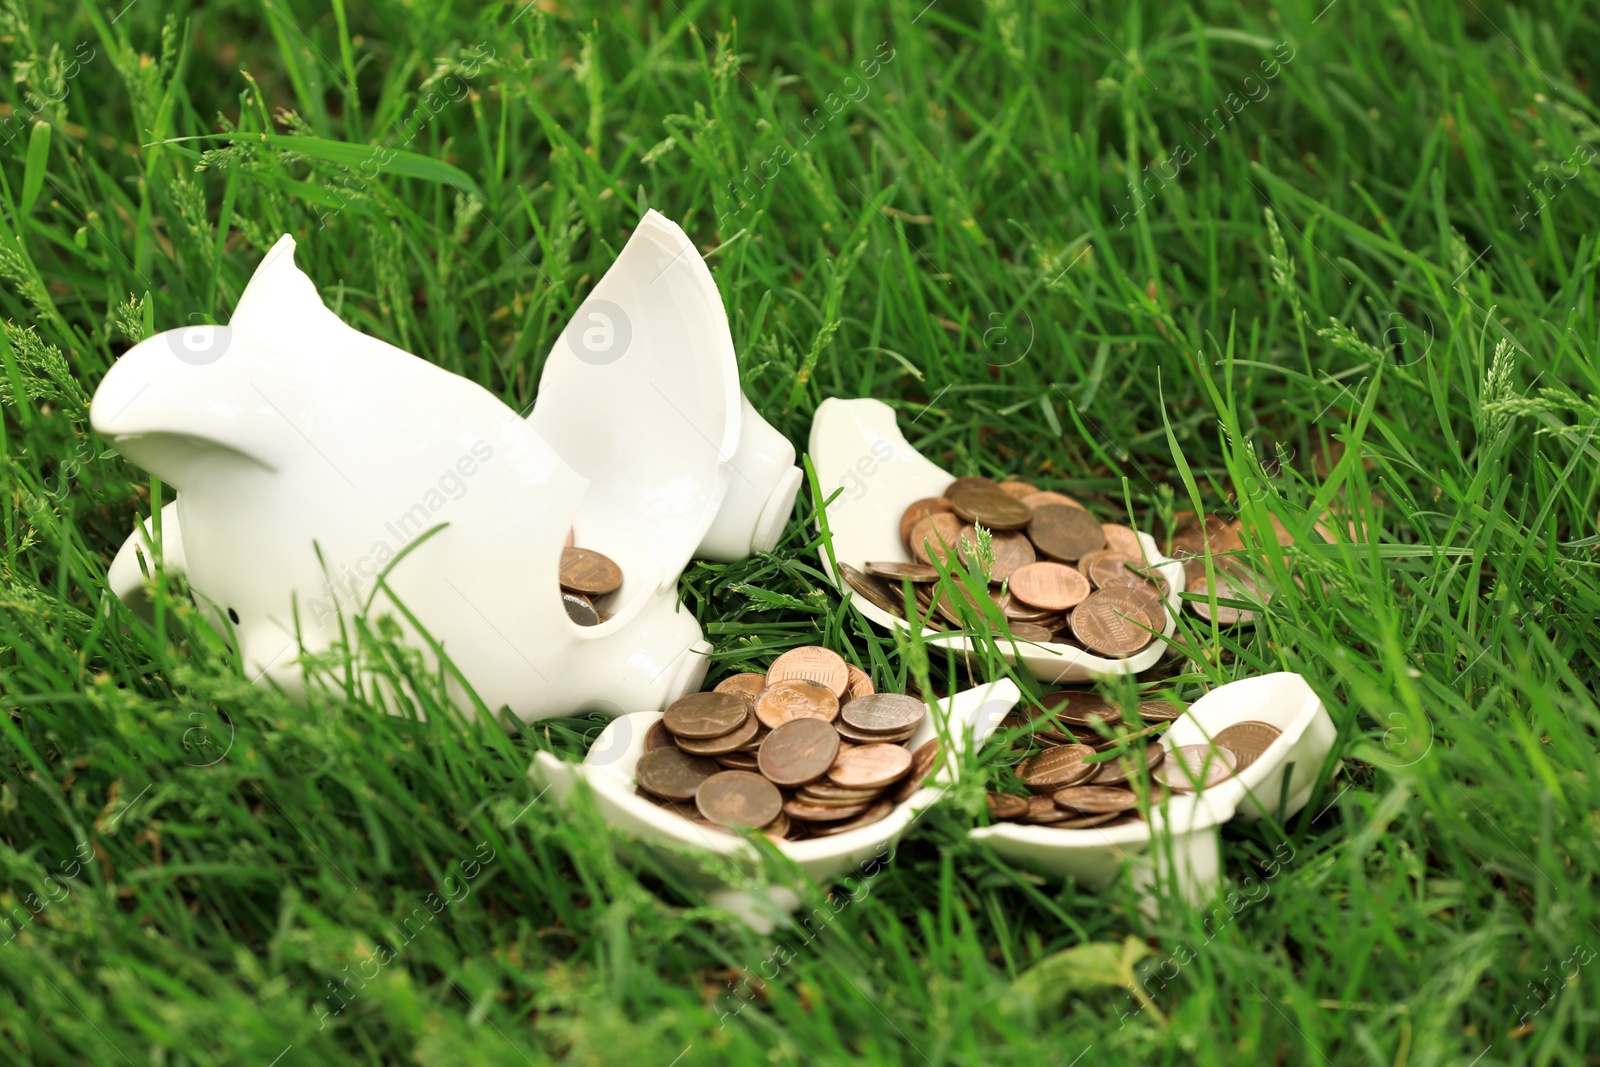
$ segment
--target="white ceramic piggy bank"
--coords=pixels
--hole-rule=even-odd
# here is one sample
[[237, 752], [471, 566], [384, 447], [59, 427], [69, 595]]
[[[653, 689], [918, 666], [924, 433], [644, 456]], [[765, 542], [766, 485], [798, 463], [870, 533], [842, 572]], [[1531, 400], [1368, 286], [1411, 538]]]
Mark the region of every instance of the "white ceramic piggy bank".
[[[231, 624], [250, 675], [302, 693], [300, 655], [355, 636], [354, 617], [389, 615], [434, 669], [441, 648], [459, 673], [447, 673], [454, 702], [470, 713], [469, 689], [493, 712], [504, 706], [525, 721], [591, 708], [614, 713], [660, 707], [700, 686], [709, 649], [695, 620], [676, 600], [677, 578], [693, 555], [732, 560], [773, 546], [790, 511], [800, 479], [792, 446], [756, 414], [742, 395], [725, 313], [705, 263], [679, 227], [652, 211], [562, 336], [547, 361], [534, 414], [525, 420], [481, 386], [349, 327], [324, 306], [310, 280], [293, 263], [294, 240], [283, 236], [256, 270], [229, 325], [173, 330], [140, 343], [119, 359], [95, 392], [91, 422], [122, 454], [178, 491], [162, 512], [163, 565], [186, 574], [202, 608], [220, 629]], [[613, 616], [584, 628], [568, 619], [558, 591], [558, 560], [570, 530], [578, 543], [618, 562], [625, 584], [602, 604]], [[139, 602], [154, 555], [153, 527], [131, 536], [111, 566], [110, 585], [124, 600]]]

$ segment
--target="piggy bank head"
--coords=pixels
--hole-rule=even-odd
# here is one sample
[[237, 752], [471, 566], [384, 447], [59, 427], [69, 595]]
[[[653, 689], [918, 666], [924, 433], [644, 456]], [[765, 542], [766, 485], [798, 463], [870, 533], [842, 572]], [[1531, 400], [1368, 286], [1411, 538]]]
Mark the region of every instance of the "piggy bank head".
[[[309, 279], [293, 263], [294, 242], [285, 235], [253, 276], [229, 325], [191, 327], [151, 337], [123, 355], [103, 380], [92, 403], [92, 425], [126, 457], [178, 491], [163, 513], [167, 564], [182, 568], [210, 620], [233, 633], [250, 674], [300, 692], [302, 650], [319, 651], [355, 635], [354, 619], [388, 615], [433, 669], [447, 656], [450, 691], [463, 709], [508, 707], [524, 720], [595, 707], [616, 712], [654, 708], [697, 686], [706, 669], [699, 626], [676, 603], [677, 568], [666, 573], [638, 550], [617, 549], [626, 581], [607, 605], [613, 616], [600, 626], [580, 627], [568, 618], [560, 600], [558, 569], [563, 543], [576, 524], [584, 545], [608, 551], [584, 535], [582, 513], [592, 487], [525, 419], [476, 384], [349, 327], [324, 306]], [[152, 554], [149, 534], [132, 536], [112, 568], [112, 586], [127, 599], [140, 591], [138, 556]]]

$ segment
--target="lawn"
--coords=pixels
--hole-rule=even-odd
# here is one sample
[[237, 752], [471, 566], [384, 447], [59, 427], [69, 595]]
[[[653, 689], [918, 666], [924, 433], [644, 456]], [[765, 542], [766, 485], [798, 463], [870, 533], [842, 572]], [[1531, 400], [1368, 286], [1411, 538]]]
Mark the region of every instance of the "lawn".
[[[1489, 0], [1128, 3], [500, 4], [222, 0], [208, 4], [3, 2], [0, 172], [0, 446], [6, 489], [0, 632], [0, 1062], [107, 1065], [914, 1063], [1573, 1065], [1600, 1062], [1600, 928], [1596, 671], [1600, 208], [1600, 25], [1593, 5]], [[678, 221], [706, 254], [728, 310], [748, 397], [798, 447], [823, 398], [873, 396], [894, 405], [913, 445], [957, 473], [1026, 477], [1163, 536], [1185, 509], [1238, 518], [1258, 565], [1300, 579], [1253, 628], [1216, 629], [1191, 617], [1152, 683], [1189, 700], [1227, 680], [1282, 669], [1303, 673], [1337, 722], [1344, 768], [1295, 819], [1227, 829], [1225, 898], [1143, 919], [1125, 882], [1101, 894], [1041, 881], [967, 839], [998, 757], [988, 752], [859, 894], [807, 900], [833, 917], [807, 931], [759, 936], [696, 901], [669, 872], [628, 851], [586, 804], [565, 811], [525, 776], [535, 750], [579, 753], [600, 722], [568, 719], [513, 733], [443, 712], [397, 718], [346, 696], [331, 668], [302, 706], [251, 681], [171, 578], [146, 624], [105, 591], [110, 555], [169, 493], [89, 430], [88, 398], [117, 355], [154, 331], [228, 319], [245, 280], [280, 233], [344, 320], [528, 406], [549, 347], [648, 207]], [[775, 552], [730, 565], [693, 564], [681, 591], [717, 648], [710, 679], [822, 643], [871, 671], [879, 686], [969, 684], [950, 660], [896, 642], [855, 615], [822, 579], [809, 489]], [[1076, 966], [1083, 946], [1132, 938], [1150, 951], [1127, 976]], [[1294, 544], [1267, 552], [1276, 520]]]

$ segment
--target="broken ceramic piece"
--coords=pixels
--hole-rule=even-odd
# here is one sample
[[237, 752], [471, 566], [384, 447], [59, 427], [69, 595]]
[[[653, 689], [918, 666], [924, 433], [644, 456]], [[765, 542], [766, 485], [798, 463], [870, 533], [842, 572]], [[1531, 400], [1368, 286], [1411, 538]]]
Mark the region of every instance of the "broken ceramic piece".
[[[795, 888], [802, 876], [822, 886], [856, 870], [867, 878], [892, 857], [894, 843], [924, 810], [940, 800], [958, 771], [953, 760], [929, 778], [922, 788], [878, 822], [833, 836], [782, 844], [781, 850], [799, 871], [788, 885], [757, 880], [760, 866], [755, 849], [742, 838], [702, 827], [635, 794], [634, 768], [644, 751], [648, 729], [662, 717], [659, 712], [643, 712], [614, 719], [595, 741], [582, 764], [564, 761], [549, 753], [538, 753], [529, 776], [565, 803], [580, 782], [586, 783], [606, 821], [656, 854], [715, 904], [761, 932], [769, 932], [798, 908], [801, 899]], [[982, 744], [1021, 697], [1016, 685], [1007, 680], [964, 691], [937, 703], [907, 744], [912, 750], [938, 735], [959, 751]]]
[[[899, 535], [900, 519], [906, 508], [919, 499], [940, 496], [955, 477], [916, 452], [899, 431], [893, 410], [877, 400], [828, 398], [820, 405], [813, 419], [808, 449], [823, 499], [842, 489], [825, 510], [836, 560], [862, 569], [867, 562], [904, 561], [911, 559]], [[1000, 643], [1002, 654], [1025, 662], [1042, 682], [1080, 681], [1104, 675], [1140, 673], [1158, 662], [1175, 627], [1184, 575], [1182, 564], [1162, 556], [1150, 535], [1140, 532], [1138, 536], [1147, 558], [1157, 567], [1169, 590], [1167, 617], [1161, 638], [1127, 659], [1107, 659], [1068, 645], [1052, 643]], [[852, 607], [882, 627], [906, 627], [907, 622], [851, 593], [849, 585], [834, 573], [825, 545], [821, 563], [841, 593], [850, 595]], [[970, 637], [924, 630], [930, 642], [966, 651], [973, 647]]]

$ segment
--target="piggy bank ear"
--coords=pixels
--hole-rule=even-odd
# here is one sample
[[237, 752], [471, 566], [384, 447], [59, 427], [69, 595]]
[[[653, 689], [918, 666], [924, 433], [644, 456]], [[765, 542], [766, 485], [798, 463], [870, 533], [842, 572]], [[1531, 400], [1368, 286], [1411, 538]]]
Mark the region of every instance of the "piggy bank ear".
[[258, 266], [240, 298], [229, 324], [237, 336], [297, 354], [332, 354], [340, 350], [334, 339], [353, 331], [324, 305], [312, 281], [294, 262], [295, 240], [286, 233], [275, 244]]

